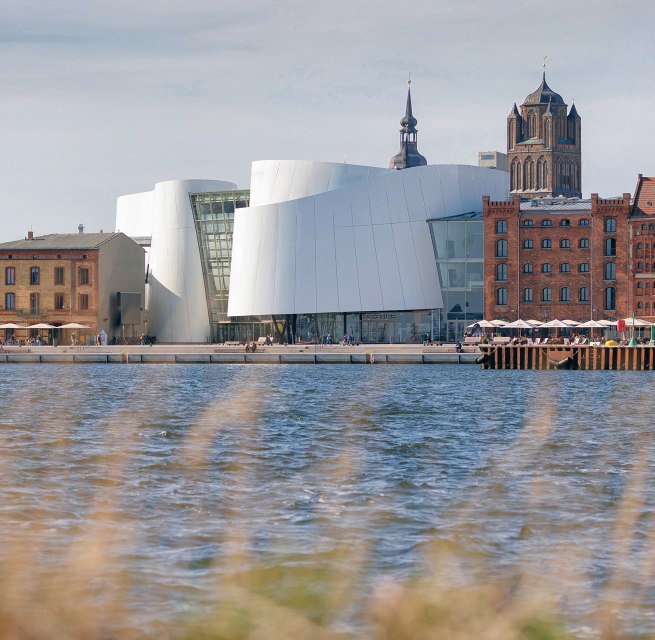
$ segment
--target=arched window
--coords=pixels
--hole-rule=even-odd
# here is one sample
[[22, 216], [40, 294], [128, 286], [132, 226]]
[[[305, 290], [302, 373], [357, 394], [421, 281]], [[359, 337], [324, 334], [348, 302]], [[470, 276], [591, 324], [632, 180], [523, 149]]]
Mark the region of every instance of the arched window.
[[606, 220], [605, 218], [604, 228], [605, 232], [616, 232], [616, 219], [614, 218], [607, 218]]
[[590, 220], [585, 218], [584, 218], [579, 221], [579, 226], [584, 227], [586, 227], [590, 226]]
[[532, 302], [533, 300], [533, 289], [531, 288], [525, 288], [523, 294], [523, 301], [526, 302]]
[[510, 169], [511, 173], [510, 177], [512, 190], [520, 190], [522, 181], [521, 178], [521, 164], [518, 158], [515, 157], [512, 161]]
[[604, 269], [604, 280], [616, 280], [616, 264], [612, 262], [606, 262]]
[[567, 227], [571, 226], [570, 220], [568, 219], [562, 219], [559, 224], [562, 227]]
[[535, 182], [534, 177], [534, 163], [533, 159], [529, 156], [524, 162], [523, 181], [523, 186], [524, 190], [529, 191], [534, 189]]
[[655, 224], [651, 223], [650, 223], [648, 227], [649, 230], [651, 231], [655, 230]]
[[541, 243], [541, 247], [544, 248], [552, 248], [552, 241], [549, 239], [543, 239]]
[[560, 301], [565, 302], [571, 301], [570, 300], [570, 290], [568, 287], [564, 287], [560, 289]]
[[545, 273], [551, 273], [552, 271], [552, 267], [551, 263], [543, 263], [542, 266], [542, 272]]
[[615, 287], [609, 287], [605, 289], [604, 296], [604, 310], [615, 310], [616, 306], [616, 291]]
[[616, 256], [616, 239], [612, 238], [607, 238], [605, 242], [605, 256]]
[[523, 226], [526, 227], [532, 227], [533, 225], [533, 221], [530, 219], [526, 219], [525, 221], [524, 219]]
[[571, 272], [570, 271], [570, 264], [567, 262], [563, 262], [565, 263], [561, 263], [560, 268], [560, 272], [565, 273]]
[[531, 110], [528, 115], [527, 121], [528, 127], [528, 139], [537, 137], [537, 120], [536, 115], [534, 110]]
[[590, 272], [589, 271], [589, 263], [585, 262], [579, 264], [579, 272], [584, 273]]
[[551, 301], [552, 293], [550, 288], [543, 288], [542, 291], [542, 301], [545, 302], [549, 302]]
[[570, 248], [571, 244], [569, 239], [563, 239], [561, 240], [560, 241], [560, 247], [563, 248]]
[[496, 257], [507, 257], [507, 240], [501, 239], [496, 242]]
[[579, 289], [579, 301], [582, 302], [588, 302], [589, 298], [588, 288], [587, 287], [583, 287]]
[[507, 225], [507, 220], [498, 220], [496, 223], [496, 233], [502, 234], [507, 233], [508, 223]]
[[505, 288], [501, 288], [497, 289], [497, 304], [500, 305], [506, 305], [507, 303], [507, 289]]
[[507, 280], [507, 264], [505, 263], [501, 263], [497, 265], [496, 274], [496, 280], [498, 281], [502, 281]]
[[638, 310], [643, 308], [643, 304], [644, 303], [640, 302], [637, 305]]
[[532, 273], [533, 271], [533, 267], [532, 263], [528, 262], [523, 265], [523, 272], [526, 273]]
[[529, 249], [533, 248], [533, 241], [530, 239], [525, 239], [523, 243], [523, 248], [525, 249]]
[[581, 238], [579, 242], [579, 247], [582, 248], [589, 248], [589, 239], [587, 238]]
[[544, 219], [540, 223], [542, 227], [551, 227], [552, 225], [552, 221], [548, 219]]

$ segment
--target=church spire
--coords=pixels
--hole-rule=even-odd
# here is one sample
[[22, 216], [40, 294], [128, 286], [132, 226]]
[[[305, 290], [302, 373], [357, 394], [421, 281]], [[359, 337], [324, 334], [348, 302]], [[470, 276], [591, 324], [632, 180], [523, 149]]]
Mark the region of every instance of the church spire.
[[417, 131], [416, 127], [417, 121], [412, 112], [411, 91], [411, 72], [408, 79], [408, 89], [405, 115], [400, 122], [402, 128], [400, 130], [400, 151], [391, 159], [389, 169], [403, 169], [418, 166], [427, 165], [427, 160], [417, 151]]

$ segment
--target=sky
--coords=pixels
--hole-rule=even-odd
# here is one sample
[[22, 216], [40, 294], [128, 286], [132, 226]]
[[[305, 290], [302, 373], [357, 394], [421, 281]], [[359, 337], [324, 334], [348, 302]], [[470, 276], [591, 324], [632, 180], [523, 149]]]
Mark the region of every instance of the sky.
[[477, 164], [479, 151], [506, 149], [506, 119], [515, 101], [518, 105], [540, 85], [544, 55], [548, 84], [570, 105], [573, 100], [582, 119], [582, 196], [595, 192], [606, 197], [634, 191], [638, 174], [655, 175], [655, 1], [551, 0], [547, 3], [519, 0], [151, 0], [0, 0], [0, 242], [49, 233], [75, 233], [80, 223], [90, 232], [115, 230], [116, 197], [152, 189], [157, 181], [194, 178], [228, 180], [249, 188], [251, 161], [269, 159], [308, 159], [386, 167], [399, 147], [399, 122], [404, 113], [408, 72], [412, 73], [412, 101], [418, 129], [418, 148], [431, 164]]

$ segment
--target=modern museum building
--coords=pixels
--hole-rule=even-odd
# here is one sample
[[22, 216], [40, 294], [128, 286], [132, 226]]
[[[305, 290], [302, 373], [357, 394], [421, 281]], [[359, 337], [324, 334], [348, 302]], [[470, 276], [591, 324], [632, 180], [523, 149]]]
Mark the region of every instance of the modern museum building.
[[251, 340], [284, 330], [289, 340], [311, 340], [329, 335], [335, 341], [348, 334], [356, 342], [411, 342], [426, 338], [452, 340], [461, 336], [465, 326], [483, 318], [483, 266], [482, 195], [498, 201], [507, 198], [509, 183], [507, 171], [464, 165], [429, 165], [416, 149], [416, 124], [408, 91], [406, 115], [401, 121], [400, 150], [387, 169], [339, 163], [284, 160], [258, 161], [252, 164], [250, 190], [239, 190], [234, 183], [212, 180], [185, 180], [157, 183], [152, 191], [119, 197], [117, 205], [116, 227], [146, 248], [146, 301], [148, 332], [162, 342], [215, 342]]

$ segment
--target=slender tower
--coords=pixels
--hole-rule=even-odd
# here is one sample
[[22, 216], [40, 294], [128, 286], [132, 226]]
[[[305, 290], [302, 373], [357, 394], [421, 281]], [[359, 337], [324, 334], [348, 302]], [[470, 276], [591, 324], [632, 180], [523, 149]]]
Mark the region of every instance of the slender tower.
[[408, 82], [408, 89], [406, 109], [405, 115], [400, 122], [402, 128], [400, 130], [400, 151], [391, 159], [389, 169], [399, 169], [397, 170], [426, 165], [428, 160], [417, 151], [417, 131], [416, 127], [417, 121], [412, 113], [411, 94], [410, 86], [411, 84], [411, 73]]

